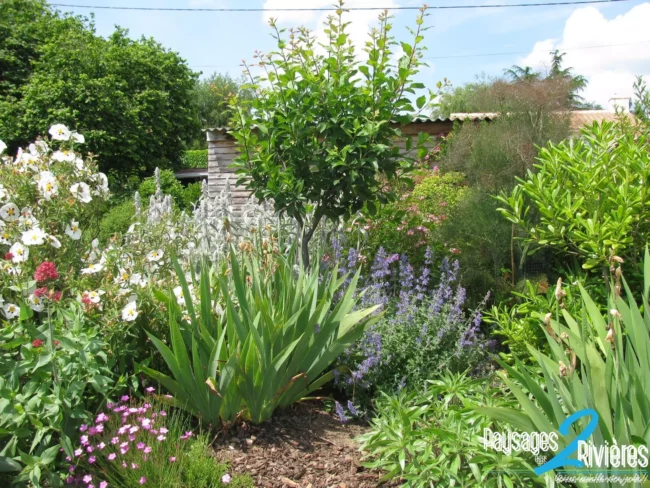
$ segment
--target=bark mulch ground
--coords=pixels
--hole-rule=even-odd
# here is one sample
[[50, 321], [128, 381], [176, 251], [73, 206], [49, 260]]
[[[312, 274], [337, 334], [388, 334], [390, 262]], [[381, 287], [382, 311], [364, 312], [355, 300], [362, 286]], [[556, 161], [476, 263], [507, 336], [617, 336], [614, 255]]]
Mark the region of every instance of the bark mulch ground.
[[271, 488], [367, 488], [379, 486], [380, 473], [367, 470], [360, 465], [361, 454], [353, 439], [364, 432], [367, 428], [352, 423], [341, 424], [337, 418], [323, 411], [318, 405], [302, 403], [276, 414], [270, 422], [259, 426], [245, 424], [238, 429], [237, 435], [216, 443], [215, 448], [217, 457], [230, 463], [233, 472], [251, 474], [258, 487]]

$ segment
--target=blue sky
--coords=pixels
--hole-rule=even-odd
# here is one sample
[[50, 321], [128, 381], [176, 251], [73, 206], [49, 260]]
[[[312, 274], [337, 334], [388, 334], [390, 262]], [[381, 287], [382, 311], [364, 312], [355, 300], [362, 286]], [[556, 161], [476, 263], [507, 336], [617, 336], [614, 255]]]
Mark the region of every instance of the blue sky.
[[[541, 68], [548, 63], [548, 52], [554, 48], [567, 49], [567, 62], [593, 82], [585, 95], [606, 105], [609, 97], [615, 94], [621, 96], [629, 95], [634, 74], [650, 73], [650, 4], [638, 0], [613, 4], [588, 6], [555, 6], [532, 8], [454, 10], [433, 10], [427, 22], [431, 27], [426, 36], [430, 68], [421, 73], [421, 80], [432, 87], [439, 80], [447, 77], [455, 86], [471, 81], [483, 73], [489, 76], [499, 75], [509, 66], [522, 63]], [[239, 65], [242, 59], [251, 60], [254, 50], [269, 51], [273, 46], [265, 19], [270, 15], [279, 16], [283, 25], [289, 27], [303, 24], [313, 29], [318, 29], [324, 13], [307, 13], [169, 12], [98, 10], [65, 7], [60, 9], [86, 15], [94, 12], [97, 31], [101, 35], [109, 35], [117, 25], [127, 28], [133, 37], [151, 36], [167, 47], [179, 52], [193, 69], [206, 75], [216, 71], [238, 76], [241, 72]], [[69, 0], [64, 3], [116, 6], [191, 8], [208, 7], [266, 8], [271, 7], [327, 7], [332, 0]], [[416, 11], [400, 11], [395, 13], [395, 35], [399, 39], [407, 36], [406, 26], [414, 25]], [[347, 6], [417, 6], [422, 3], [409, 0], [348, 0]], [[351, 14], [353, 34], [361, 38], [378, 12]], [[503, 3], [495, 0], [440, 0], [440, 5], [490, 3]], [[468, 57], [452, 57], [506, 52], [515, 54]]]

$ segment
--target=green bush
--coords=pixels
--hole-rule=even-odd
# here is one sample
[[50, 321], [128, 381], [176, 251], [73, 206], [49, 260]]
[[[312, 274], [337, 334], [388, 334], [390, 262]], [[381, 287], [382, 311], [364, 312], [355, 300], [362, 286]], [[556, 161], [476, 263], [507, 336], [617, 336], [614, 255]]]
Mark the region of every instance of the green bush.
[[[374, 256], [381, 247], [394, 253], [407, 256], [410, 262], [416, 266], [422, 266], [427, 245], [441, 252], [442, 248], [436, 236], [437, 230], [455, 208], [467, 196], [467, 188], [465, 184], [465, 176], [461, 173], [441, 173], [437, 171], [424, 170], [419, 172], [415, 179], [416, 183], [412, 191], [403, 190], [398, 201], [383, 206], [376, 215], [359, 224], [366, 237], [364, 254]], [[352, 234], [358, 230], [351, 228]]]
[[650, 179], [650, 155], [647, 136], [610, 122], [583, 129], [580, 138], [549, 145], [541, 151], [535, 174], [529, 171], [509, 195], [503, 194], [498, 198], [503, 208], [499, 209], [506, 218], [526, 231], [525, 242], [536, 248], [549, 247], [560, 251], [569, 259], [575, 257], [585, 269], [594, 269], [602, 274], [607, 269], [612, 252], [630, 261], [639, 263], [650, 232], [650, 221], [647, 202], [650, 197], [647, 183]]
[[[508, 423], [513, 427], [528, 432], [555, 432], [571, 415], [586, 409], [594, 409], [598, 415], [594, 428], [584, 442], [592, 442], [598, 450], [609, 446], [631, 444], [647, 446], [650, 441], [650, 388], [650, 311], [648, 307], [650, 280], [650, 255], [646, 248], [643, 284], [636, 297], [623, 278], [621, 265], [614, 264], [611, 277], [612, 287], [608, 300], [599, 307], [581, 285], [582, 308], [578, 314], [571, 314], [562, 307], [562, 290], [557, 290], [560, 299], [539, 324], [545, 328], [549, 355], [529, 346], [529, 350], [537, 362], [533, 367], [520, 363], [510, 366], [504, 362], [503, 380], [522, 406], [524, 410], [509, 408], [478, 408], [481, 412]], [[558, 438], [559, 449], [564, 449], [579, 433], [585, 433], [587, 421], [594, 421], [593, 417], [568, 422], [567, 434]], [[619, 486], [613, 483], [602, 483], [602, 487]], [[637, 300], [643, 305], [640, 310]], [[621, 296], [624, 290], [626, 299]]]
[[454, 258], [459, 260], [463, 272], [462, 281], [468, 290], [469, 303], [475, 303], [481, 300], [489, 290], [498, 301], [511, 290], [510, 275], [512, 226], [496, 212], [497, 205], [491, 195], [473, 187], [464, 194], [464, 198], [440, 227], [437, 234], [438, 238], [454, 250]]
[[182, 203], [181, 208], [191, 210], [193, 207], [200, 198], [202, 194], [202, 182], [195, 182], [187, 185], [184, 189], [182, 197]]
[[[175, 404], [212, 425], [229, 424], [239, 417], [257, 424], [269, 419], [276, 408], [288, 406], [315, 391], [334, 377], [334, 373], [327, 370], [338, 357], [361, 337], [366, 327], [378, 318], [368, 318], [379, 306], [351, 312], [358, 300], [354, 297], [359, 273], [348, 283], [345, 276], [339, 278], [336, 269], [324, 278], [317, 267], [306, 270], [302, 264], [294, 269], [295, 248], [286, 256], [271, 255], [251, 244], [251, 248], [243, 254], [230, 253], [230, 268], [211, 278], [207, 262], [201, 269], [199, 303], [195, 310], [184, 273], [176, 261], [177, 274], [182, 286], [176, 290], [176, 298], [157, 294], [170, 311], [170, 347], [150, 333], [149, 337], [164, 358], [173, 378], [146, 367], [142, 370], [168, 389], [175, 396]], [[215, 301], [220, 299], [219, 304], [226, 312], [219, 316], [215, 315]], [[334, 305], [336, 292], [344, 294]], [[182, 312], [176, 302], [188, 308]]]
[[[175, 176], [174, 172], [170, 170], [160, 170], [160, 187], [163, 194], [170, 195], [175, 203], [180, 206], [183, 201], [184, 187]], [[148, 205], [150, 197], [156, 193], [156, 180], [155, 175], [144, 179], [137, 189], [144, 205]]]
[[126, 233], [130, 225], [134, 222], [135, 208], [133, 201], [127, 200], [111, 208], [102, 219], [100, 222], [100, 227], [99, 238], [100, 242], [105, 243], [115, 235], [122, 235]]
[[[176, 206], [181, 210], [187, 210], [191, 209], [193, 204], [198, 200], [201, 194], [201, 183], [199, 182], [190, 184], [185, 188], [176, 177], [174, 172], [169, 170], [160, 170], [160, 185], [162, 193], [171, 196]], [[150, 197], [156, 193], [156, 179], [154, 175], [143, 180], [138, 189], [144, 205], [148, 205]]]
[[181, 168], [208, 168], [208, 149], [203, 149], [201, 150], [191, 150], [185, 151], [181, 159]]
[[383, 395], [377, 402], [376, 416], [371, 423], [371, 430], [360, 438], [362, 451], [367, 452], [365, 466], [382, 470], [386, 472], [382, 480], [401, 479], [406, 487], [457, 486], [505, 487], [522, 486], [544, 486], [535, 476], [527, 459], [519, 454], [506, 455], [485, 449], [480, 439], [485, 428], [502, 431], [502, 424], [474, 411], [473, 407], [484, 405], [515, 408], [515, 402], [504, 395], [501, 388], [491, 386], [489, 381], [470, 379], [464, 374], [447, 374], [440, 380], [430, 382], [426, 391], [402, 392], [395, 396]]

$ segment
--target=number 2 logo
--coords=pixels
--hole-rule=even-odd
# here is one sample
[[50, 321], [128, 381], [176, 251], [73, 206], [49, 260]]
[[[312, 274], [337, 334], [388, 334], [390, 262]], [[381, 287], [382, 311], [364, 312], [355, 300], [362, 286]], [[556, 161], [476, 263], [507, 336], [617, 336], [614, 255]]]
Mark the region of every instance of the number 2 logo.
[[562, 466], [584, 467], [584, 463], [576, 459], [571, 459], [568, 457], [577, 451], [579, 441], [587, 441], [596, 428], [599, 418], [598, 413], [592, 409], [585, 409], [572, 414], [560, 425], [559, 432], [564, 436], [568, 435], [570, 426], [578, 420], [586, 416], [592, 417], [586, 427], [562, 450], [546, 463], [534, 469], [535, 474], [540, 475]]

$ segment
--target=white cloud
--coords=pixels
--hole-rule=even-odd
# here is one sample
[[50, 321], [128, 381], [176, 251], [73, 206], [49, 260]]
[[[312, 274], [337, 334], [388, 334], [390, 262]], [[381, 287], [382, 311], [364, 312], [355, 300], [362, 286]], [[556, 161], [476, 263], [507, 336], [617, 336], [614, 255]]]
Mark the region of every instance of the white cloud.
[[[558, 48], [561, 52], [566, 50], [565, 66], [574, 68], [575, 73], [585, 76], [589, 81], [589, 85], [582, 95], [588, 100], [596, 101], [606, 108], [610, 107], [608, 100], [615, 95], [628, 97], [632, 95], [632, 85], [636, 75], [650, 73], [650, 41], [650, 34], [646, 28], [650, 23], [650, 3], [643, 3], [632, 8], [624, 14], [608, 19], [595, 7], [578, 8], [567, 19], [561, 39], [547, 39], [536, 43], [531, 53], [517, 64], [539, 68], [548, 68], [550, 64], [550, 51]], [[592, 46], [609, 46], [595, 48]]]

